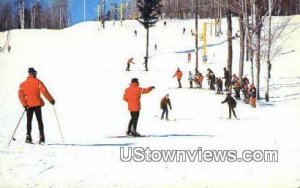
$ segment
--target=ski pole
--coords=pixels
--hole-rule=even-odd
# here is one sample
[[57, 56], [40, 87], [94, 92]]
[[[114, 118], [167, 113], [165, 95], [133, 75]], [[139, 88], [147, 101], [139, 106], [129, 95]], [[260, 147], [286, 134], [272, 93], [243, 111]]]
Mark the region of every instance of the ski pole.
[[57, 122], [60, 132], [64, 145], [65, 144], [63, 135], [62, 134], [61, 128], [59, 122], [57, 115], [57, 114], [54, 104], [53, 107], [55, 115]]
[[12, 135], [8, 144], [8, 147], [13, 139], [14, 140], [15, 140], [14, 136], [19, 125], [25, 113], [26, 109], [24, 109], [23, 114], [22, 112], [21, 118], [20, 118], [16, 127]]

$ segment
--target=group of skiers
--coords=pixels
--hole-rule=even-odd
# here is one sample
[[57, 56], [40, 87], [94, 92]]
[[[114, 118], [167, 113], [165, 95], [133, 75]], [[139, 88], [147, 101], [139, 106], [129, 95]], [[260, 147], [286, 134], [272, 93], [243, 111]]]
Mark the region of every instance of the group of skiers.
[[[229, 118], [231, 118], [231, 110], [236, 118], [236, 115], [234, 109], [236, 106], [236, 100], [241, 100], [240, 94], [241, 90], [244, 96], [243, 101], [248, 104], [249, 103], [252, 107], [256, 108], [256, 89], [253, 83], [251, 85], [247, 76], [243, 76], [241, 81], [234, 73], [231, 78], [229, 71], [224, 68], [224, 77], [216, 77], [213, 71], [208, 67], [206, 76], [208, 84], [210, 90], [217, 90], [216, 94], [223, 94], [223, 78], [224, 80], [224, 84], [226, 95], [226, 99], [223, 103], [227, 102], [229, 107]], [[189, 75], [188, 77], [190, 88], [194, 88], [193, 86], [193, 82], [197, 83], [196, 84], [196, 88], [202, 88], [203, 75], [197, 70], [194, 77], [192, 71], [189, 71]], [[181, 80], [183, 75], [182, 71], [178, 67], [173, 77], [176, 77], [178, 81], [178, 88], [182, 88]], [[231, 95], [232, 89], [234, 92], [234, 99]]]
[[[189, 76], [188, 81], [189, 79], [190, 88], [194, 88], [193, 86], [193, 82], [195, 82], [196, 86], [196, 88], [202, 88], [202, 83], [204, 76], [203, 78], [202, 72], [201, 74], [198, 70], [194, 76], [193, 75], [193, 74], [190, 70], [189, 72]], [[180, 68], [177, 68], [177, 69], [174, 75], [172, 76], [175, 77], [176, 77], [178, 82], [178, 88], [182, 88], [181, 80], [183, 75], [182, 70], [181, 72]]]
[[234, 96], [236, 100], [241, 100], [240, 94], [241, 90], [244, 96], [244, 102], [248, 104], [249, 103], [252, 107], [256, 107], [256, 89], [253, 83], [251, 85], [248, 78], [244, 75], [241, 80], [235, 75], [237, 74], [233, 74], [231, 79], [231, 77], [229, 71], [224, 68], [224, 77], [216, 77], [212, 70], [208, 68], [207, 71], [206, 77], [207, 77], [209, 87], [211, 90], [215, 90], [215, 84], [217, 87], [217, 94], [223, 94], [223, 83], [222, 79], [226, 80], [225, 81], [224, 86], [225, 86], [225, 90], [224, 91], [231, 93], [232, 88], [234, 92]]
[[[27, 119], [27, 130], [25, 142], [32, 143], [32, 139], [31, 135], [33, 114], [35, 114], [38, 122], [40, 143], [44, 143], [45, 141], [44, 127], [42, 117], [42, 112], [41, 108], [45, 103], [41, 97], [41, 93], [53, 105], [55, 104], [55, 100], [49, 92], [43, 82], [37, 79], [37, 71], [32, 67], [28, 69], [28, 76], [26, 80], [20, 84], [18, 95], [21, 103], [26, 111]], [[256, 107], [256, 89], [254, 85], [249, 83], [249, 81], [245, 75], [241, 80], [234, 74], [231, 79], [228, 71], [224, 67], [225, 91], [227, 91], [225, 100], [221, 102], [223, 103], [227, 102], [229, 109], [229, 118], [231, 118], [231, 111], [237, 119], [234, 108], [236, 107], [236, 100], [240, 100], [240, 91], [242, 90], [244, 97], [244, 101], [251, 104], [252, 107]], [[127, 102], [131, 118], [128, 124], [128, 127], [126, 133], [127, 136], [141, 136], [137, 131], [137, 127], [141, 106], [140, 98], [142, 94], [146, 94], [152, 91], [156, 87], [152, 86], [145, 88], [140, 88], [139, 81], [137, 78], [132, 78], [131, 82], [129, 87], [124, 90], [123, 100]], [[216, 78], [212, 70], [208, 68], [206, 76], [208, 81], [209, 89], [215, 90], [215, 85], [217, 85], [217, 94], [223, 94], [223, 83], [220, 77]], [[169, 120], [168, 113], [168, 107], [172, 110], [171, 101], [168, 93], [161, 99], [160, 106], [162, 110], [161, 119]], [[196, 82], [196, 88], [202, 88], [203, 75], [197, 71], [194, 77], [190, 70], [188, 81], [189, 79], [190, 88], [194, 88], [192, 82]], [[173, 76], [177, 78], [178, 82], [178, 88], [182, 88], [181, 81], [183, 74], [179, 67]], [[133, 63], [133, 57], [128, 60], [127, 72], [130, 70], [130, 64]], [[232, 88], [235, 92], [234, 99], [231, 95]]]

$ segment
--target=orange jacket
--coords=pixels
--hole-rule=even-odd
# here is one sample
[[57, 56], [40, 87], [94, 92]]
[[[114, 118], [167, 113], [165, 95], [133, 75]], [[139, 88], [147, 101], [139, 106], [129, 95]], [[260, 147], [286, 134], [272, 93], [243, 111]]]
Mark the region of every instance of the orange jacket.
[[141, 88], [138, 83], [131, 83], [130, 85], [125, 91], [123, 97], [123, 101], [124, 99], [127, 103], [128, 101], [128, 110], [131, 111], [140, 111], [141, 107], [140, 98], [141, 98], [141, 94], [145, 94], [149, 93], [152, 89], [151, 87], [145, 88]]
[[40, 95], [41, 92], [47, 100], [50, 101], [54, 101], [53, 97], [51, 95], [47, 90], [47, 89], [41, 81], [35, 77], [31, 75], [27, 77], [27, 78], [24, 82], [20, 84], [20, 87], [18, 93], [20, 101], [23, 106], [32, 107], [40, 106], [44, 106], [44, 102]]
[[133, 62], [133, 58], [129, 58], [131, 59], [128, 59], [127, 64], [136, 64]]
[[177, 70], [173, 76], [174, 78], [176, 76], [178, 80], [181, 80], [183, 74], [182, 73], [179, 68], [178, 70], [177, 68]]

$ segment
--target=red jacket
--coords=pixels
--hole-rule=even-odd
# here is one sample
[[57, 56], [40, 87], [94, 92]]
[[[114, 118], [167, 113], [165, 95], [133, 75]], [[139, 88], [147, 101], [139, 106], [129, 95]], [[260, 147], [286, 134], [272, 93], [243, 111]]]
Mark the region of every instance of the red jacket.
[[152, 89], [152, 87], [144, 88], [139, 87], [139, 84], [137, 83], [131, 83], [129, 87], [125, 90], [123, 97], [123, 101], [124, 99], [127, 103], [128, 101], [128, 110], [131, 111], [140, 111], [141, 107], [140, 98], [141, 98], [141, 94], [145, 94], [149, 93]]
[[20, 84], [20, 87], [18, 93], [20, 101], [23, 106], [32, 107], [40, 106], [44, 106], [44, 102], [40, 95], [41, 92], [47, 100], [51, 102], [52, 101], [54, 101], [53, 97], [51, 95], [47, 90], [47, 89], [41, 81], [35, 77], [31, 75], [27, 77], [27, 78], [24, 82]]

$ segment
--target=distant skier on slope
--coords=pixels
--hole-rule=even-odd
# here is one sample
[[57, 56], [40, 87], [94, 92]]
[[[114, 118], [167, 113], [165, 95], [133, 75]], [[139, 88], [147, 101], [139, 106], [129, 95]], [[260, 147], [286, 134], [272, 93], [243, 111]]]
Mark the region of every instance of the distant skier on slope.
[[203, 77], [202, 73], [198, 72], [197, 72], [194, 80], [195, 80], [197, 87], [198, 88], [200, 88], [201, 90], [202, 86]]
[[183, 74], [180, 69], [179, 67], [173, 76], [174, 78], [176, 75], [178, 82], [179, 85], [178, 88], [182, 88], [181, 81], [182, 76]]
[[169, 98], [169, 94], [167, 94], [161, 99], [160, 106], [163, 111], [162, 110], [161, 120], [163, 120], [164, 116], [165, 113], [166, 115], [166, 120], [169, 121], [168, 114], [168, 104], [171, 111], [172, 109], [171, 102]]
[[232, 79], [232, 83], [231, 83], [233, 86], [233, 90], [234, 88], [235, 93], [234, 97], [238, 100], [240, 100], [240, 91], [241, 87], [240, 83], [240, 79], [234, 74]]
[[249, 103], [249, 98], [248, 87], [249, 83], [250, 83], [248, 78], [244, 75], [242, 78], [242, 83], [241, 81], [242, 88], [242, 92], [244, 96], [244, 101], [247, 103]]
[[188, 61], [186, 62], [191, 63], [191, 54], [192, 53], [188, 52]]
[[232, 111], [236, 119], [238, 119], [235, 113], [234, 107], [235, 108], [237, 103], [236, 102], [234, 98], [232, 97], [230, 93], [227, 93], [226, 96], [225, 100], [222, 102], [221, 102], [222, 104], [226, 102], [227, 102], [229, 110], [229, 119], [231, 119], [231, 111]]
[[189, 76], [188, 81], [189, 79], [190, 88], [193, 88], [193, 82], [194, 80], [193, 75], [191, 71], [189, 71]]
[[30, 69], [28, 71], [29, 75], [25, 81], [21, 83], [18, 93], [19, 98], [21, 103], [25, 109], [26, 110], [27, 120], [27, 131], [26, 138], [25, 142], [30, 143], [32, 143], [31, 131], [32, 129], [32, 123], [33, 113], [35, 113], [38, 122], [40, 141], [39, 139], [40, 144], [45, 142], [44, 128], [42, 118], [42, 114], [41, 107], [44, 106], [44, 102], [40, 95], [41, 92], [45, 98], [53, 105], [55, 104], [55, 100], [54, 99], [48, 91], [43, 82], [36, 78], [37, 74], [37, 71], [33, 68], [29, 68]]
[[152, 90], [156, 88], [153, 86], [147, 88], [143, 88], [139, 87], [139, 82], [137, 78], [133, 78], [131, 81], [130, 85], [125, 91], [123, 96], [123, 100], [125, 100], [128, 104], [128, 109], [130, 112], [131, 118], [129, 122], [128, 127], [126, 134], [128, 136], [140, 136], [140, 135], [137, 131], [137, 125], [139, 117], [141, 106], [140, 97], [141, 99], [141, 94], [146, 94], [152, 91]]
[[210, 85], [210, 90], [215, 90], [215, 85], [214, 87], [215, 81], [215, 76], [212, 70], [208, 68], [207, 71], [206, 78], [207, 76], [208, 82], [209, 87]]
[[226, 67], [224, 67], [223, 71], [224, 69], [224, 75], [223, 79], [225, 79], [225, 91], [228, 91], [229, 93], [230, 81], [230, 75], [229, 71], [226, 70]]
[[223, 82], [221, 78], [216, 78], [217, 92], [216, 94], [223, 94]]
[[133, 61], [134, 58], [132, 56], [129, 60], [128, 58], [126, 71], [130, 71], [130, 64], [135, 64]]
[[256, 88], [253, 83], [252, 83], [249, 88], [250, 100], [250, 105], [255, 108], [256, 106]]

